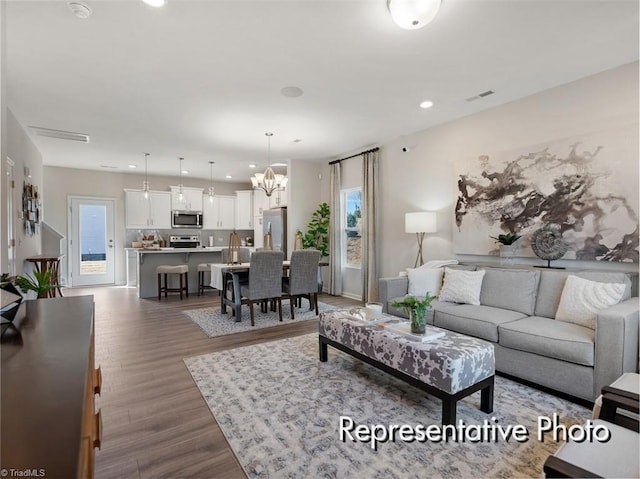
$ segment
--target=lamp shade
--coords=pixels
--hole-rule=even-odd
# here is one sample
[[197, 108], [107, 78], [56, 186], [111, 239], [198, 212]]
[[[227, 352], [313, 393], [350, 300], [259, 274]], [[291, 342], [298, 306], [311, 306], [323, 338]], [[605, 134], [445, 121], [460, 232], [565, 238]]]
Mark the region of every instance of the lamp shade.
[[437, 231], [436, 222], [436, 212], [413, 212], [405, 214], [405, 233], [433, 233]]

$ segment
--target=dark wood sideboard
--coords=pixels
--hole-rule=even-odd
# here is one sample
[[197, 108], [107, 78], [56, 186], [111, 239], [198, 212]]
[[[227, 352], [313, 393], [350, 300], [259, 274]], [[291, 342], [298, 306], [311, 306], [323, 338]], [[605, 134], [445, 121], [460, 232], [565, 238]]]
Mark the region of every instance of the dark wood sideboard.
[[4, 331], [0, 342], [1, 360], [1, 421], [0, 466], [11, 478], [22, 474], [10, 471], [35, 471], [37, 476], [51, 478], [92, 478], [94, 474], [94, 449], [101, 446], [101, 415], [95, 412], [95, 394], [99, 394], [101, 385], [101, 373], [94, 365], [94, 296], [79, 296], [25, 301], [11, 327]]

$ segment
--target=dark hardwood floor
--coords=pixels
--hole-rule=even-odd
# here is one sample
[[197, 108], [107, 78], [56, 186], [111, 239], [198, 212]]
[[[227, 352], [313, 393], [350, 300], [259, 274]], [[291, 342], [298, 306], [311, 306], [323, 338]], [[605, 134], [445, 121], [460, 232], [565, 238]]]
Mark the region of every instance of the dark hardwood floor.
[[[203, 297], [192, 296], [181, 301], [177, 295], [161, 301], [137, 298], [135, 289], [119, 287], [65, 289], [65, 296], [92, 294], [95, 298], [96, 364], [102, 367], [103, 383], [101, 396], [96, 398], [96, 407], [101, 409], [103, 418], [103, 434], [102, 449], [96, 452], [96, 479], [182, 477], [207, 478], [244, 478], [245, 475], [183, 362], [183, 358], [268, 341], [305, 334], [317, 331], [317, 321], [285, 324], [281, 326], [209, 339], [181, 310], [207, 307], [219, 301], [218, 296], [209, 290]], [[346, 298], [323, 295], [318, 300], [338, 306], [347, 307], [358, 303]]]

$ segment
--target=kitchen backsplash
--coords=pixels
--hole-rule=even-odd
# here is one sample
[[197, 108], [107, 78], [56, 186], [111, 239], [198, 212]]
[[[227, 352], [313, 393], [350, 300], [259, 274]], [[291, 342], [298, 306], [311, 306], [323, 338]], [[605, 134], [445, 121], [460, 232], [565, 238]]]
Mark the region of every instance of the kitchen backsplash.
[[[227, 246], [229, 242], [229, 237], [233, 230], [213, 230], [193, 229], [181, 228], [179, 229], [155, 230], [133, 230], [127, 229], [125, 236], [125, 247], [131, 247], [131, 243], [135, 241], [139, 241], [143, 235], [159, 234], [164, 241], [169, 242], [170, 235], [199, 235], [201, 246], [209, 246], [209, 236], [213, 237], [213, 246]], [[245, 240], [250, 237], [253, 241], [254, 230], [237, 230], [241, 240]]]

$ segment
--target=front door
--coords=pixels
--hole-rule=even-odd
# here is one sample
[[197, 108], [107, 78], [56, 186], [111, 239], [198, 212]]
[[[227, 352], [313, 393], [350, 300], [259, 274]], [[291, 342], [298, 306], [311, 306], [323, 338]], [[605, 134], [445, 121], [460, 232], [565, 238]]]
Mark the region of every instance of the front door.
[[115, 267], [114, 221], [115, 199], [81, 197], [69, 197], [70, 219], [70, 233], [69, 258], [70, 280], [71, 286], [78, 286], [115, 284]]

